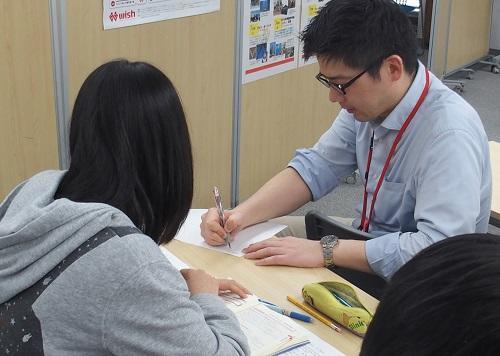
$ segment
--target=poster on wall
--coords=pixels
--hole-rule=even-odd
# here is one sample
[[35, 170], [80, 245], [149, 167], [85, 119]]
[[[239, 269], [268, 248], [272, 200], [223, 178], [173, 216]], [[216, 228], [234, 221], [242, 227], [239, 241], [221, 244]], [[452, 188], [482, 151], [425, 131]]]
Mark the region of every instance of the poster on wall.
[[300, 0], [244, 0], [243, 38], [242, 82], [246, 83], [292, 69], [297, 68], [299, 53], [298, 49], [299, 43]]
[[220, 0], [103, 0], [103, 25], [105, 30], [136, 25], [183, 17], [203, 14], [218, 11], [220, 10]]
[[[311, 20], [325, 4], [331, 0], [302, 0], [302, 6], [300, 26], [300, 34], [309, 24]], [[300, 55], [299, 58], [299, 67], [315, 63], [317, 63], [316, 57], [311, 57], [306, 61], [304, 60], [303, 53], [303, 44], [301, 40], [299, 46], [299, 51]]]

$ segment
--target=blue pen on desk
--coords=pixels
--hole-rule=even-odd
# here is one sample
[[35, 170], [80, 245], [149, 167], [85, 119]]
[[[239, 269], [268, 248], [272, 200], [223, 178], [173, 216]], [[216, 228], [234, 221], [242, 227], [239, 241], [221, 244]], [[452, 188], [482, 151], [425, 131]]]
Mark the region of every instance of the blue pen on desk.
[[310, 316], [296, 312], [292, 311], [289, 311], [278, 306], [272, 303], [259, 298], [258, 300], [267, 307], [272, 310], [284, 315], [288, 316], [292, 318], [306, 322], [312, 322], [312, 318]]

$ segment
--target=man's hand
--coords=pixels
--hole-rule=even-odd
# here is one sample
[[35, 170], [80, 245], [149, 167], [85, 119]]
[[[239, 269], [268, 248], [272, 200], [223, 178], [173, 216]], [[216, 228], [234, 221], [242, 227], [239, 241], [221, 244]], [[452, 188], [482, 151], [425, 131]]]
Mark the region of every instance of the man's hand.
[[202, 215], [202, 220], [200, 227], [202, 236], [207, 244], [214, 246], [226, 244], [224, 239], [227, 233], [235, 233], [239, 231], [243, 228], [243, 218], [241, 214], [234, 210], [228, 210], [224, 212], [224, 217], [226, 222], [224, 227], [220, 225], [220, 219], [216, 208], [210, 208], [206, 213]]
[[258, 243], [253, 244], [242, 250], [245, 258], [249, 259], [256, 260], [256, 265], [283, 265], [299, 267], [324, 267], [323, 251], [319, 241], [315, 241], [288, 236], [280, 238], [271, 238]]
[[183, 269], [180, 271], [186, 282], [191, 295], [204, 293], [217, 294], [229, 291], [238, 295], [243, 298], [250, 294], [249, 290], [237, 282], [231, 279], [217, 279], [212, 276], [203, 270], [191, 269]]

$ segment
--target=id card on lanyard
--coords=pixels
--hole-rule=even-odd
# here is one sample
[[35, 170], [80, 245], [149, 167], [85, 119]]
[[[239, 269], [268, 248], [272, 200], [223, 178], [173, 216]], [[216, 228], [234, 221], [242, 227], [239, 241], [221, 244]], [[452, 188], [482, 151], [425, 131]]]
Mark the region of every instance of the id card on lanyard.
[[374, 132], [372, 133], [368, 155], [365, 175], [365, 179], [363, 199], [363, 205], [360, 225], [357, 229], [367, 232], [373, 215], [375, 203], [377, 198], [378, 193], [388, 169], [389, 165], [403, 134], [419, 109], [424, 100], [427, 95], [430, 85], [429, 72], [426, 67], [425, 76], [426, 74], [426, 80], [424, 88], [420, 96], [413, 109], [405, 120], [396, 137], [387, 156], [386, 160], [374, 191], [368, 217], [366, 217], [367, 203], [367, 186], [374, 144]]

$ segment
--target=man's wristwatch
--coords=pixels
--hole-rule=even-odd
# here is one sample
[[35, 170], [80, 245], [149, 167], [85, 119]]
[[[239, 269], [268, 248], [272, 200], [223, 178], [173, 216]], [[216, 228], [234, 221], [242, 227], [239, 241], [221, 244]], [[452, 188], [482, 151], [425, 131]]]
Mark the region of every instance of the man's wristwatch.
[[323, 250], [323, 254], [324, 262], [325, 267], [335, 267], [335, 265], [333, 259], [333, 248], [338, 245], [338, 237], [334, 235], [327, 235], [323, 237], [322, 237], [320, 241]]

